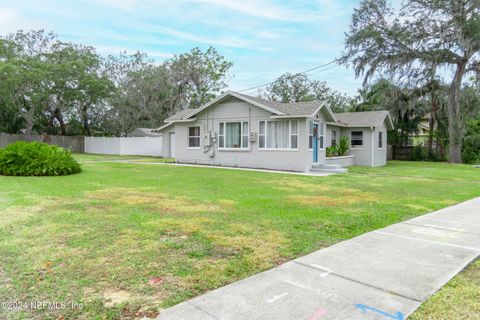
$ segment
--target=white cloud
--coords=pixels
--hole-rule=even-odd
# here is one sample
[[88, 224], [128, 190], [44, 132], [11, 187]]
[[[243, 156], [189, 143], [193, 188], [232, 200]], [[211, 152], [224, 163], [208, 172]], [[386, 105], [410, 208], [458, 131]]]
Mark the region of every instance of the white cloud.
[[233, 36], [221, 37], [216, 38], [193, 34], [177, 30], [173, 28], [167, 27], [157, 27], [152, 29], [161, 33], [191, 41], [205, 44], [223, 46], [238, 48], [244, 48], [251, 47], [252, 45], [251, 41], [237, 37]]
[[296, 21], [304, 20], [309, 14], [306, 12], [299, 12], [296, 10], [292, 10], [292, 8], [279, 6], [273, 3], [259, 0], [241, 0], [243, 1], [235, 0], [188, 0], [194, 2], [208, 4], [223, 7], [230, 10], [242, 13], [247, 15], [269, 19], [273, 20]]

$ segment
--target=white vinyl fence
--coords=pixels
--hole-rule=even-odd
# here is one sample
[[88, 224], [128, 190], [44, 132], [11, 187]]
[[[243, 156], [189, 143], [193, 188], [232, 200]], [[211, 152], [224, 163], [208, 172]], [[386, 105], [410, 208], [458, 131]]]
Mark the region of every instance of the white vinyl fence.
[[85, 137], [85, 153], [121, 155], [139, 155], [158, 156], [162, 156], [162, 137], [89, 137]]

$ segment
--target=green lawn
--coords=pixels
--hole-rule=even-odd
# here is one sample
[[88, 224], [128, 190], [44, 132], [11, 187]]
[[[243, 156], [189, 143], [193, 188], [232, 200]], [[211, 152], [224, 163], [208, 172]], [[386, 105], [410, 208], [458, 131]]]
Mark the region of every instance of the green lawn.
[[117, 161], [124, 160], [138, 162], [174, 162], [174, 159], [170, 158], [166, 158], [150, 156], [123, 155], [122, 156], [118, 155], [94, 154], [75, 154], [75, 158], [80, 162], [105, 161]]
[[[83, 173], [64, 177], [0, 177], [0, 301], [52, 301], [82, 304], [82, 309], [16, 311], [7, 313], [0, 308], [0, 319], [63, 319], [114, 319], [156, 314], [160, 310], [206, 291], [235, 281], [312, 251], [375, 229], [469, 199], [480, 196], [480, 170], [471, 166], [434, 163], [392, 162], [384, 168], [352, 168], [350, 174], [318, 177], [205, 168], [90, 161], [108, 159], [104, 156], [78, 155], [83, 163]], [[161, 282], [150, 284], [149, 279], [160, 277]]]
[[476, 320], [480, 319], [480, 260], [475, 261], [461, 273], [455, 277], [436, 294], [424, 303], [410, 318], [412, 320], [450, 320], [455, 319], [472, 320]]

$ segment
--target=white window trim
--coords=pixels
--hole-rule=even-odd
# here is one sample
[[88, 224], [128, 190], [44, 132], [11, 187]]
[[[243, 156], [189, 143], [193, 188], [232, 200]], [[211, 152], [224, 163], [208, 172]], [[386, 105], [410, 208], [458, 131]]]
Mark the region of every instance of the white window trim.
[[[383, 150], [384, 148], [384, 136], [383, 131], [379, 131], [378, 134], [379, 132], [379, 136], [377, 140], [377, 145], [378, 149]], [[380, 134], [382, 137], [381, 139], [382, 143], [382, 147], [379, 147], [380, 138]]]
[[[307, 140], [308, 145], [308, 149], [309, 151], [313, 151], [313, 133], [314, 125], [316, 121], [312, 120], [311, 119], [308, 123], [308, 142]], [[312, 140], [312, 147], [310, 147], [310, 136]], [[310, 130], [310, 124], [312, 124], [312, 130]]]
[[319, 125], [319, 132], [321, 128], [323, 129], [321, 133], [322, 134], [318, 134], [318, 138], [320, 142], [320, 137], [323, 137], [323, 146], [320, 145], [320, 143], [318, 143], [319, 150], [324, 150], [325, 148], [326, 143], [325, 138], [326, 125], [325, 122], [320, 121], [318, 125]]
[[[196, 150], [201, 149], [201, 130], [200, 126], [190, 126], [188, 127], [187, 144], [187, 149]], [[199, 141], [199, 146], [197, 147], [191, 147], [190, 144], [190, 138], [196, 138], [198, 137]], [[190, 136], [190, 128], [198, 128], [199, 130], [199, 136], [194, 136]]]
[[[259, 132], [258, 136], [264, 136], [265, 146], [264, 148], [261, 148], [258, 142], [257, 150], [262, 151], [298, 151], [299, 149], [299, 121], [297, 120], [259, 120], [258, 122], [258, 126]], [[267, 135], [268, 129], [268, 122], [277, 122], [280, 121], [288, 121], [289, 123], [289, 131], [288, 135], [289, 137], [288, 142], [289, 148], [267, 148], [267, 141], [268, 133]], [[297, 148], [291, 148], [291, 137], [293, 136], [297, 136]], [[296, 134], [292, 134], [292, 121], [297, 121], [297, 132]], [[265, 133], [266, 134], [260, 134], [260, 122], [265, 122], [265, 127], [264, 125]], [[260, 140], [259, 138], [258, 141]]]
[[[364, 146], [364, 134], [363, 130], [358, 130], [356, 131], [350, 131], [350, 145], [352, 149], [359, 150], [363, 150]], [[353, 139], [352, 138], [352, 133], [354, 132], [362, 132], [362, 145], [353, 145], [352, 143]]]
[[[338, 143], [337, 130], [332, 128], [331, 133], [330, 145], [333, 146], [332, 142], [335, 141], [335, 146], [339, 144]], [[335, 132], [335, 136], [334, 134]]]
[[[246, 151], [250, 150], [250, 140], [249, 142], [250, 126], [249, 121], [244, 121], [241, 120], [237, 121], [220, 121], [218, 124], [218, 141], [220, 140], [220, 136], [222, 136], [224, 141], [224, 146], [226, 143], [226, 124], [229, 123], [240, 123], [241, 128], [240, 141], [241, 146], [243, 143], [243, 138], [245, 134], [247, 137], [247, 147], [234, 148], [220, 147], [220, 145], [218, 142], [218, 150], [225, 151]], [[224, 125], [224, 130], [223, 135], [220, 135], [220, 124], [223, 123]], [[246, 135], [243, 131], [243, 124], [247, 122], [247, 132]]]

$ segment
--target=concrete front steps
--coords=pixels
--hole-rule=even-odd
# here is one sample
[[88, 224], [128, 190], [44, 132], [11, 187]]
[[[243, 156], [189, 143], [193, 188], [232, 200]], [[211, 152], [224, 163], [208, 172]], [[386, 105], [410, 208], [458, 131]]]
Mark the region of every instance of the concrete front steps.
[[349, 169], [345, 168], [344, 168], [340, 165], [332, 165], [318, 164], [314, 164], [310, 170], [310, 171], [314, 172], [331, 173], [347, 173]]

